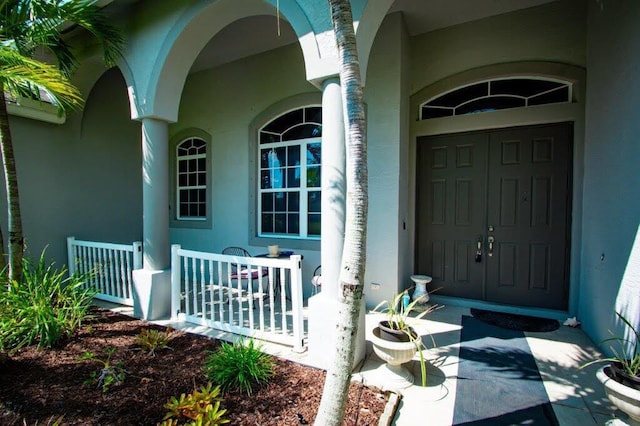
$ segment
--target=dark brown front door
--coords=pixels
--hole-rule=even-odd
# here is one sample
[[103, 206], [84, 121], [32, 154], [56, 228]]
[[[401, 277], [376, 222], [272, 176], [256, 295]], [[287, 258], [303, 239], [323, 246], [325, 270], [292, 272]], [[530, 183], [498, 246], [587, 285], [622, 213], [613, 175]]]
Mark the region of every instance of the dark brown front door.
[[566, 310], [568, 297], [568, 251], [571, 190], [570, 179], [572, 124], [564, 123], [419, 138], [417, 147], [416, 254], [416, 272], [434, 277], [432, 288], [439, 288], [439, 294], [517, 305]]

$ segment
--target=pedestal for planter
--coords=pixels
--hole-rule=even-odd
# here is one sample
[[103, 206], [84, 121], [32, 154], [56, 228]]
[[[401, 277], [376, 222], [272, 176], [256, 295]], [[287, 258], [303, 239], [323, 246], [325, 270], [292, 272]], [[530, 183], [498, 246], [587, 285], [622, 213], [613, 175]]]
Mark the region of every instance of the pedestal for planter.
[[608, 398], [615, 406], [629, 416], [629, 425], [640, 425], [640, 391], [619, 383], [613, 379], [609, 365], [601, 368], [597, 371], [596, 376], [603, 385]]
[[390, 390], [400, 390], [411, 386], [414, 382], [413, 374], [401, 365], [412, 360], [417, 350], [417, 345], [413, 342], [394, 342], [385, 340], [380, 337], [380, 328], [376, 326], [371, 337], [374, 351], [379, 358], [386, 363], [378, 367], [376, 374], [381, 382]]

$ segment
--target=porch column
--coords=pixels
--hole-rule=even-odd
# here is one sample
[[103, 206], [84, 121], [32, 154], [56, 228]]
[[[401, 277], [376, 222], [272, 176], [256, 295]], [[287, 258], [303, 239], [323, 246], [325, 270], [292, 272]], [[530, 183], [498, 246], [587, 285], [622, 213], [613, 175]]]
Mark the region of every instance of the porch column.
[[143, 269], [148, 270], [162, 270], [168, 268], [170, 264], [169, 229], [168, 144], [168, 122], [152, 118], [143, 118], [142, 123], [142, 150], [143, 192], [143, 236], [144, 246], [143, 257]]
[[[344, 240], [345, 222], [346, 182], [345, 178], [346, 160], [345, 129], [340, 80], [336, 77], [325, 80], [323, 84], [322, 113], [322, 210], [321, 227], [322, 231], [321, 248], [322, 282], [321, 292], [309, 299], [308, 337], [310, 361], [317, 367], [327, 369], [331, 360], [327, 349], [333, 347], [336, 333], [339, 279]], [[365, 357], [365, 342], [364, 301], [363, 299], [354, 362], [354, 367]]]
[[170, 317], [170, 277], [169, 216], [168, 139], [168, 122], [153, 118], [142, 118], [142, 174], [143, 196], [143, 269], [134, 271], [134, 315], [148, 320], [166, 318]]
[[321, 220], [322, 237], [321, 242], [322, 294], [331, 300], [336, 300], [338, 296], [338, 284], [344, 240], [346, 187], [345, 174], [346, 162], [345, 131], [340, 82], [338, 78], [332, 78], [323, 82], [322, 115], [322, 167], [321, 186], [322, 192], [321, 199], [322, 203]]

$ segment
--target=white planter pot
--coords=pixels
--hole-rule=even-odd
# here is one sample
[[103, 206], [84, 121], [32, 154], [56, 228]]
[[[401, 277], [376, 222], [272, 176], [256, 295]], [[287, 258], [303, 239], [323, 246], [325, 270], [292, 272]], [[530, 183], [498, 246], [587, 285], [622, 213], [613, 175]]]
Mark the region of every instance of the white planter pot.
[[621, 384], [612, 379], [609, 375], [609, 366], [604, 366], [597, 371], [596, 376], [603, 385], [609, 400], [619, 409], [629, 416], [633, 423], [630, 424], [640, 425], [640, 391]]
[[413, 385], [414, 378], [412, 373], [401, 365], [412, 360], [417, 350], [415, 342], [392, 342], [380, 338], [380, 331], [378, 326], [373, 331], [371, 338], [374, 351], [379, 358], [386, 363], [378, 367], [378, 374], [382, 383], [390, 390], [397, 390], [406, 388]]

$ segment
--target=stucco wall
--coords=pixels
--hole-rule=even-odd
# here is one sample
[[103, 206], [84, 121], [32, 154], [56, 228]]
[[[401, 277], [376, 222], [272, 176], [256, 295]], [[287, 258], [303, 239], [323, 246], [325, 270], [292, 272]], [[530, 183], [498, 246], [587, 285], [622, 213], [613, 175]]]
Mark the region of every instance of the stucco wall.
[[621, 310], [636, 324], [640, 321], [640, 238], [639, 233], [640, 209], [638, 161], [640, 157], [640, 123], [637, 118], [640, 105], [640, 84], [638, 78], [640, 74], [640, 4], [633, 0], [615, 2], [589, 2], [587, 120], [585, 146], [584, 208], [580, 308], [579, 312], [587, 332], [598, 342], [609, 336], [607, 329], [621, 329], [614, 321], [614, 309]]
[[413, 37], [411, 41], [412, 56], [411, 67], [411, 92], [413, 93], [439, 80], [457, 73], [479, 67], [499, 63], [534, 60], [542, 60], [582, 66], [586, 63], [584, 33], [586, 14], [583, 0], [568, 0], [544, 5], [455, 26]]
[[[126, 87], [119, 71], [115, 69], [106, 73], [98, 82], [90, 94], [83, 112], [71, 113], [65, 125], [55, 125], [17, 117], [10, 117], [10, 121], [17, 164], [23, 224], [28, 252], [35, 256], [47, 245], [47, 256], [53, 258], [58, 265], [66, 264], [66, 237], [72, 235], [79, 239], [128, 243], [142, 238], [140, 130], [139, 124], [130, 120]], [[0, 206], [6, 243], [6, 202], [3, 195]]]
[[403, 90], [403, 59], [404, 23], [400, 14], [394, 14], [386, 17], [376, 36], [370, 58], [365, 95], [367, 106], [368, 130], [369, 210], [367, 244], [367, 266], [365, 278], [365, 290], [367, 305], [372, 308], [381, 301], [390, 299], [401, 289], [410, 286], [399, 280], [400, 254], [400, 238], [398, 226], [399, 211], [404, 188], [400, 188], [401, 162], [401, 144], [406, 143], [401, 138], [407, 123], [402, 121], [402, 113], [405, 109], [406, 97], [402, 98]]

